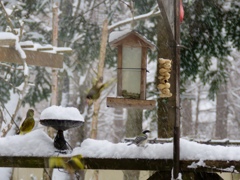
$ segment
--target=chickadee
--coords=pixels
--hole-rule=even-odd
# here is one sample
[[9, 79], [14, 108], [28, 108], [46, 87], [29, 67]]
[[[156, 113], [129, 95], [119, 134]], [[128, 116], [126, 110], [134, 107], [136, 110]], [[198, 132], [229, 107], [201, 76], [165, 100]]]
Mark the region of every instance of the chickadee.
[[134, 144], [141, 147], [145, 147], [145, 145], [147, 141], [148, 137], [147, 133], [151, 133], [150, 132], [149, 130], [144, 130], [141, 135], [137, 136], [132, 142], [128, 144], [128, 146]]

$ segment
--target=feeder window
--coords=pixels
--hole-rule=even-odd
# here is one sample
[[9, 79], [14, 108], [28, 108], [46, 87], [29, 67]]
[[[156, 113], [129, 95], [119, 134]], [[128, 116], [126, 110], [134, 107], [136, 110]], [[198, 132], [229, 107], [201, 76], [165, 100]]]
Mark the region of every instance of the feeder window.
[[140, 94], [141, 74], [141, 62], [142, 48], [134, 47], [123, 47], [123, 51], [122, 68], [122, 87], [123, 95], [125, 95], [126, 97], [127, 94], [131, 96], [132, 95], [139, 96]]

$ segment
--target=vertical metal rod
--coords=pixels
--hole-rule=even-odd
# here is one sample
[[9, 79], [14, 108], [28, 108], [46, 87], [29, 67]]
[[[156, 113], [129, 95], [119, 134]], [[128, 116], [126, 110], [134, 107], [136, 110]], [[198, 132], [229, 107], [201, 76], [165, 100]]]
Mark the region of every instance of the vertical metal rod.
[[180, 52], [178, 46], [180, 43], [180, 16], [179, 18], [180, 12], [180, 0], [174, 0], [174, 31], [175, 47], [174, 52], [175, 56], [176, 70], [175, 68], [176, 74], [176, 100], [175, 109], [176, 113], [174, 125], [174, 143], [173, 148], [174, 166], [173, 173], [174, 179], [177, 179], [178, 176], [180, 171], [180, 167], [179, 163], [180, 157]]

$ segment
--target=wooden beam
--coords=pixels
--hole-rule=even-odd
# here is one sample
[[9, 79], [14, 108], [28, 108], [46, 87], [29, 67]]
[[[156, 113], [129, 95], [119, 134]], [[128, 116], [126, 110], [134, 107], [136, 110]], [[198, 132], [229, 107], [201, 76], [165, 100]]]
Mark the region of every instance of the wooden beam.
[[[28, 65], [40, 66], [47, 67], [58, 68], [62, 68], [63, 66], [63, 56], [59, 54], [46, 53], [42, 52], [32, 51], [26, 50], [23, 52], [25, 52], [27, 57], [26, 61]], [[17, 52], [14, 48], [4, 47], [0, 47], [0, 62], [4, 62], [13, 63], [22, 64], [22, 61], [19, 55], [18, 50]]]
[[15, 46], [16, 39], [0, 39], [0, 46]]
[[108, 107], [127, 108], [144, 109], [153, 109], [156, 105], [156, 101], [154, 100], [148, 100], [134, 99], [118, 98], [111, 97], [107, 97], [107, 105]]
[[[145, 170], [165, 172], [171, 172], [173, 164], [173, 159], [135, 159], [125, 158], [121, 159], [105, 158], [91, 158], [85, 157], [81, 159], [84, 164], [85, 169], [100, 169], [105, 170], [103, 169], [116, 170]], [[206, 172], [210, 173], [217, 172], [229, 172], [233, 173], [238, 171], [240, 171], [240, 163], [239, 161], [209, 160], [204, 160], [205, 166], [197, 166], [198, 160], [180, 160], [180, 172]], [[33, 168], [49, 168], [49, 157], [22, 157], [24, 156], [19, 157], [13, 156], [14, 157], [4, 156], [0, 156], [0, 167], [10, 167]], [[69, 161], [69, 157], [62, 157], [65, 162]]]

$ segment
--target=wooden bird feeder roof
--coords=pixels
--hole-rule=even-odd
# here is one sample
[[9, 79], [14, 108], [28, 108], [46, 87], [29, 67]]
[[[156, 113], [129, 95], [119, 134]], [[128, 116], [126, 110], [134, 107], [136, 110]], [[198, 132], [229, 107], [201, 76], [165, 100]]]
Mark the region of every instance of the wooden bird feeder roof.
[[144, 36], [143, 36], [136, 31], [134, 30], [127, 30], [123, 31], [119, 31], [113, 32], [111, 33], [109, 38], [109, 42], [112, 47], [118, 47], [120, 45], [125, 45], [143, 47], [147, 47], [152, 50], [156, 49], [155, 48], [155, 45]]
[[62, 68], [63, 66], [63, 53], [71, 53], [73, 49], [66, 47], [55, 47], [49, 44], [47, 45], [42, 45], [35, 43], [31, 42], [33, 41], [18, 42], [15, 35], [11, 33], [5, 32], [0, 32], [0, 62], [4, 62], [22, 64], [22, 61], [19, 53], [16, 49], [16, 44], [17, 42], [19, 44], [21, 49], [25, 52], [26, 56], [26, 63], [29, 65], [57, 68]]

